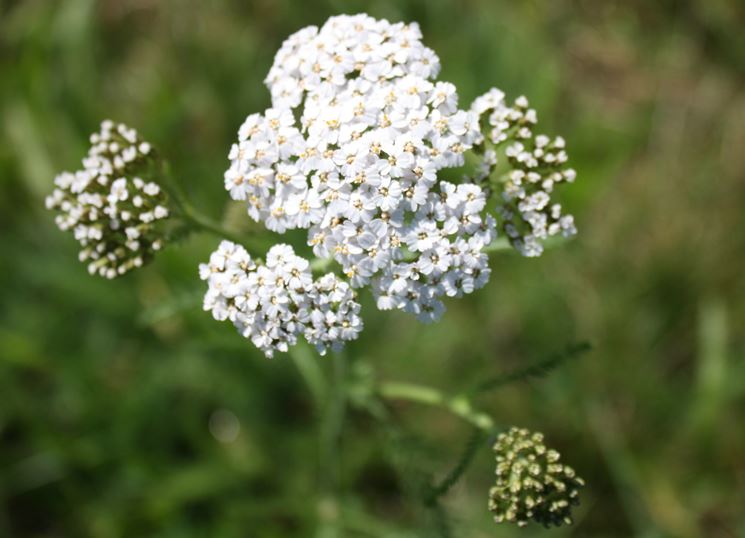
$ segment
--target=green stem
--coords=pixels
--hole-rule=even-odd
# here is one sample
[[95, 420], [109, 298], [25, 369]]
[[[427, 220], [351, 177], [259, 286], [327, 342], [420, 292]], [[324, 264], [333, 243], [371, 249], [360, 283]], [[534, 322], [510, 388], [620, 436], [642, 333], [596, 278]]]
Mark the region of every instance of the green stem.
[[457, 416], [484, 431], [491, 432], [495, 426], [494, 422], [490, 416], [474, 409], [469, 399], [462, 395], [450, 397], [431, 387], [401, 382], [384, 382], [378, 388], [378, 393], [385, 398], [406, 400], [442, 408]]
[[426, 503], [431, 504], [435, 503], [439, 498], [443, 496], [457, 483], [467, 470], [474, 458], [484, 438], [484, 432], [475, 427], [465, 446], [456, 464], [450, 471], [437, 485], [433, 486], [432, 490], [425, 500]]
[[[212, 234], [220, 238], [229, 240], [235, 243], [245, 246], [244, 242], [241, 238], [205, 216], [198, 213], [189, 206], [182, 206], [182, 211], [181, 215], [187, 223], [191, 225], [195, 228]], [[254, 252], [249, 252], [254, 256], [259, 255]]]
[[306, 385], [311, 395], [314, 404], [315, 412], [320, 416], [323, 411], [327, 395], [328, 388], [318, 361], [311, 349], [306, 345], [299, 344], [290, 348], [289, 354], [292, 360]]
[[[182, 218], [187, 225], [196, 230], [205, 231], [223, 239], [227, 239], [241, 245], [245, 246], [243, 240], [238, 236], [207, 217], [198, 212], [191, 203], [185, 191], [178, 180], [176, 180], [171, 172], [169, 164], [163, 160], [160, 173], [169, 193], [174, 200], [177, 210], [178, 215]], [[256, 255], [253, 251], [251, 255]]]
[[326, 402], [320, 428], [320, 466], [322, 491], [321, 504], [319, 508], [320, 523], [317, 536], [324, 538], [334, 538], [340, 535], [340, 520], [338, 499], [340, 484], [340, 447], [343, 425], [346, 412], [346, 364], [345, 357], [339, 351], [331, 354], [332, 369], [326, 393]]

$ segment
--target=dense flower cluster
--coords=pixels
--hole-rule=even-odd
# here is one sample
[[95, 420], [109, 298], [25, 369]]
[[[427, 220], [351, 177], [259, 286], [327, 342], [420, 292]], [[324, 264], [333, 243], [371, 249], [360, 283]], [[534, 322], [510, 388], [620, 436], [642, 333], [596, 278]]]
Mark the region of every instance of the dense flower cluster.
[[83, 161], [83, 169], [73, 173], [65, 172], [55, 178], [55, 189], [46, 200], [46, 208], [58, 211], [55, 221], [61, 230], [71, 230], [82, 247], [79, 256], [80, 260], [88, 263], [89, 273], [113, 278], [141, 266], [151, 258], [154, 253], [162, 248], [164, 235], [161, 224], [169, 215], [166, 195], [157, 184], [145, 181], [138, 176], [148, 167], [152, 159], [150, 145], [140, 139], [136, 131], [122, 124], [104, 121], [99, 132], [91, 136], [91, 146], [87, 156]]
[[531, 520], [548, 527], [554, 525], [571, 524], [571, 509], [579, 503], [579, 491], [584, 484], [571, 467], [560, 463], [560, 456], [558, 452], [544, 446], [542, 434], [512, 427], [507, 433], [500, 434], [494, 446], [497, 463], [496, 471], [497, 483], [490, 491], [489, 510], [493, 512], [496, 523], [511, 522], [523, 527]]
[[[496, 219], [486, 211], [487, 183], [497, 166], [497, 147], [505, 143], [505, 155], [512, 169], [506, 180], [496, 186], [503, 199], [497, 210], [510, 243], [526, 256], [540, 255], [544, 238], [561, 233], [568, 236], [575, 232], [572, 216], [562, 216], [560, 205], [549, 203], [554, 184], [574, 180], [574, 171], [564, 169], [566, 158], [562, 140], [532, 135], [537, 116], [522, 97], [511, 107], [506, 105], [503, 94], [495, 88], [475, 101], [469, 110], [459, 110], [456, 86], [436, 79], [440, 66], [436, 53], [422, 44], [419, 26], [378, 20], [363, 15], [331, 17], [321, 28], [310, 26], [289, 37], [283, 44], [265, 81], [272, 95], [272, 106], [263, 113], [248, 115], [229, 154], [231, 163], [223, 179], [232, 199], [246, 202], [249, 216], [277, 233], [304, 228], [315, 257], [337, 261], [352, 288], [370, 286], [379, 308], [409, 311], [424, 321], [435, 321], [444, 312], [443, 297], [459, 297], [483, 286], [491, 275], [485, 249], [496, 237]], [[227, 313], [230, 308], [240, 310], [231, 297], [214, 288], [211, 281], [206, 305], [219, 319], [232, 315], [240, 330], [264, 350], [287, 348], [302, 331], [294, 315], [284, 318], [263, 315], [260, 323]], [[481, 166], [473, 177], [457, 185], [437, 178], [441, 169], [463, 166], [465, 153], [476, 146], [481, 150]]]
[[439, 70], [439, 58], [422, 44], [418, 25], [393, 24], [364, 15], [331, 17], [321, 28], [307, 27], [288, 38], [279, 51], [266, 81], [272, 95], [272, 108], [249, 116], [239, 130], [239, 141], [230, 151], [231, 166], [225, 174], [225, 186], [233, 199], [247, 201], [249, 216], [277, 232], [298, 228], [308, 229], [308, 241], [317, 257], [336, 259], [353, 287], [371, 286], [381, 308], [397, 308], [416, 313], [422, 320], [436, 320], [444, 309], [439, 296], [459, 296], [483, 285], [489, 277], [488, 260], [481, 250], [495, 238], [495, 219], [483, 215], [485, 196], [479, 185], [438, 182], [438, 170], [464, 164], [463, 153], [481, 138], [477, 113], [458, 109], [458, 96], [454, 84], [434, 80]]
[[[486, 94], [476, 99], [470, 109], [480, 117], [485, 116], [488, 124], [488, 139], [493, 145], [507, 144], [505, 152], [511, 168], [501, 191], [503, 200], [498, 209], [503, 221], [502, 226], [514, 247], [525, 256], [539, 256], [543, 251], [542, 241], [554, 235], [572, 236], [576, 233], [573, 216], [563, 215], [560, 204], [551, 202], [551, 195], [557, 184], [574, 181], [576, 174], [574, 170], [566, 167], [567, 157], [564, 140], [560, 137], [551, 139], [547, 136], [534, 134], [537, 117], [536, 110], [529, 108], [528, 100], [524, 97], [517, 98], [513, 106], [506, 105], [504, 93], [493, 88]], [[485, 155], [482, 177], [488, 176], [497, 162], [495, 150], [489, 149]]]
[[354, 292], [347, 283], [330, 273], [314, 281], [307, 260], [296, 255], [290, 246], [281, 244], [274, 246], [269, 250], [264, 264], [255, 261], [244, 248], [229, 241], [223, 241], [210, 258], [209, 263], [200, 265], [200, 278], [208, 282], [208, 291], [204, 299], [204, 309], [210, 311], [216, 320], [230, 320], [243, 336], [249, 339], [270, 358], [275, 350], [286, 351], [302, 335], [323, 354], [330, 348], [338, 349], [344, 341], [355, 339], [362, 328], [362, 321], [359, 315], [360, 305], [356, 302]]

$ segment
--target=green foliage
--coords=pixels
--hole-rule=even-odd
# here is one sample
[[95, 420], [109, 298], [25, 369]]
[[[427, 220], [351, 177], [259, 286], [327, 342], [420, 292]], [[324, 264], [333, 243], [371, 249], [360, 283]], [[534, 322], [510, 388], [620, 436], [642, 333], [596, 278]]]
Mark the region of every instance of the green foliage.
[[[552, 531], [557, 536], [735, 536], [744, 532], [745, 421], [745, 288], [741, 274], [745, 259], [745, 123], [743, 3], [729, 0], [674, 2], [525, 1], [357, 0], [264, 1], [9, 0], [0, 3], [0, 277], [0, 536], [191, 537], [380, 536], [396, 538], [443, 536], [544, 536], [540, 529], [495, 528], [485, 503], [494, 468], [488, 449], [469, 453], [468, 428], [457, 416], [406, 401], [380, 402], [374, 390], [378, 380], [398, 380], [437, 388], [447, 395], [489, 383], [478, 395], [478, 407], [497, 421], [541, 430], [588, 483], [573, 526]], [[267, 107], [270, 96], [261, 83], [283, 38], [305, 25], [322, 23], [330, 14], [360, 11], [392, 20], [416, 20], [443, 63], [442, 78], [456, 83], [464, 104], [491, 86], [529, 97], [547, 134], [564, 136], [578, 181], [563, 194], [566, 207], [577, 216], [578, 238], [534, 260], [494, 253], [490, 285], [464, 300], [451, 301], [442, 323], [425, 327], [403, 313], [378, 313], [370, 296], [361, 296], [366, 329], [347, 354], [345, 401], [335, 400], [336, 419], [318, 431], [333, 374], [331, 357], [265, 359], [231, 330], [202, 313], [196, 267], [217, 245], [215, 237], [186, 232], [149, 267], [113, 282], [90, 278], [76, 258], [77, 244], [56, 229], [42, 202], [57, 171], [77, 167], [90, 135], [106, 116], [132, 125], [163, 154], [201, 212], [263, 252], [277, 237], [256, 232], [239, 205], [226, 204], [222, 176], [235, 132], [247, 114]], [[241, 429], [232, 441], [209, 424], [219, 410], [233, 413]], [[556, 353], [565, 342], [592, 341], [592, 355], [579, 350]], [[432, 510], [423, 499], [456, 476]], [[288, 238], [300, 253], [306, 248], [301, 234]], [[317, 365], [312, 391], [301, 379]], [[540, 383], [514, 383], [549, 373]]]
[[571, 344], [563, 350], [535, 363], [495, 377], [482, 382], [477, 386], [474, 392], [488, 392], [512, 383], [527, 381], [534, 378], [541, 378], [545, 377], [571, 359], [577, 358], [591, 350], [592, 346], [586, 342]]
[[483, 448], [483, 442], [486, 436], [481, 430], [474, 428], [464, 447], [462, 452], [452, 470], [438, 483], [432, 487], [425, 499], [425, 504], [435, 504], [439, 498], [446, 494], [463, 476], [476, 455], [478, 450]]

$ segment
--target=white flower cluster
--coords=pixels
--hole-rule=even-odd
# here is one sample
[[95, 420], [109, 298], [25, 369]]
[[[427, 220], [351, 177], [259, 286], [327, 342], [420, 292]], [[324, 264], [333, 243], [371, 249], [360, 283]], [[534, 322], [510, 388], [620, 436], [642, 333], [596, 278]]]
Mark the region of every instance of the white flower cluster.
[[423, 322], [437, 321], [445, 310], [440, 298], [444, 295], [451, 297], [459, 297], [482, 287], [487, 283], [490, 273], [487, 254], [481, 250], [495, 239], [495, 220], [489, 215], [481, 216], [487, 200], [482, 189], [475, 184], [454, 184], [443, 181], [439, 183], [439, 192], [430, 191], [426, 203], [419, 207], [411, 223], [404, 228], [403, 242], [414, 255], [413, 261], [404, 260], [389, 264], [372, 282], [372, 289], [377, 298], [377, 308], [384, 310], [397, 308], [414, 314]]
[[[539, 256], [543, 251], [542, 242], [549, 237], [560, 234], [566, 237], [574, 235], [576, 231], [573, 216], [563, 215], [560, 204], [551, 202], [551, 195], [557, 184], [574, 181], [576, 174], [574, 170], [566, 167], [567, 157], [564, 140], [560, 136], [552, 139], [544, 135], [534, 135], [534, 127], [537, 122], [536, 110], [530, 108], [526, 97], [519, 97], [511, 107], [506, 104], [504, 94], [495, 88], [474, 101], [471, 111], [481, 116], [487, 114], [489, 129], [488, 138], [494, 146], [507, 142], [505, 153], [512, 169], [502, 187], [503, 203], [497, 208], [503, 219], [503, 228], [515, 248], [525, 256]], [[481, 177], [489, 175], [496, 164], [496, 153], [490, 149], [485, 154]]]
[[[246, 202], [249, 216], [279, 234], [294, 229], [307, 230], [307, 241], [317, 258], [339, 262], [347, 282], [330, 273], [314, 282], [307, 263], [284, 244], [271, 248], [265, 265], [254, 263], [243, 248], [225, 241], [200, 273], [210, 283], [204, 306], [218, 319], [229, 319], [266, 354], [289, 348], [301, 333], [322, 351], [355, 337], [362, 327], [352, 288], [370, 287], [379, 309], [398, 309], [415, 314], [421, 321], [434, 321], [443, 314], [442, 297], [459, 297], [483, 286], [491, 275], [485, 250], [496, 238], [496, 220], [485, 209], [497, 163], [497, 146], [507, 143], [505, 153], [513, 171], [499, 187], [503, 200], [499, 209], [503, 228], [514, 246], [525, 255], [539, 255], [542, 240], [552, 235], [574, 233], [572, 216], [562, 216], [558, 204], [551, 205], [549, 196], [555, 184], [574, 179], [574, 171], [562, 169], [566, 159], [562, 140], [533, 135], [536, 114], [522, 97], [510, 108], [496, 89], [476, 100], [470, 110], [460, 110], [455, 85], [436, 80], [440, 65], [436, 54], [422, 44], [419, 26], [378, 20], [363, 15], [331, 17], [321, 28], [308, 27], [289, 37], [283, 44], [265, 81], [272, 95], [272, 108], [247, 117], [229, 154], [231, 163], [223, 178], [231, 198]], [[481, 150], [482, 162], [474, 177], [455, 184], [437, 177], [442, 169], [464, 166], [464, 153], [476, 147]]]
[[46, 208], [58, 211], [55, 222], [62, 231], [71, 230], [83, 248], [79, 254], [80, 261], [88, 261], [88, 272], [109, 278], [113, 278], [141, 266], [151, 258], [154, 252], [162, 249], [164, 236], [160, 223], [169, 216], [166, 195], [157, 184], [145, 181], [136, 175], [147, 169], [151, 160], [151, 146], [140, 139], [136, 131], [122, 124], [104, 121], [99, 132], [91, 136], [91, 148], [82, 163], [84, 168], [73, 173], [65, 172], [55, 178], [55, 189], [46, 200]]
[[247, 201], [249, 216], [277, 232], [298, 228], [308, 229], [308, 242], [317, 258], [335, 258], [355, 288], [371, 284], [380, 308], [397, 308], [416, 313], [423, 320], [437, 319], [444, 309], [438, 296], [459, 296], [483, 285], [489, 277], [488, 260], [481, 250], [495, 238], [495, 219], [482, 215], [486, 197], [477, 184], [455, 185], [438, 181], [438, 170], [464, 165], [464, 152], [481, 139], [477, 112], [458, 110], [458, 96], [454, 84], [434, 80], [440, 68], [436, 54], [421, 43], [421, 34], [416, 24], [393, 24], [364, 15], [331, 17], [321, 28], [307, 27], [287, 39], [276, 56], [266, 81], [271, 92], [273, 108], [249, 116], [239, 130], [239, 141], [230, 151], [231, 168], [225, 173], [225, 186], [233, 199]]
[[331, 272], [314, 281], [307, 260], [296, 255], [291, 247], [283, 244], [275, 245], [269, 250], [264, 265], [255, 261], [244, 248], [229, 241], [223, 241], [210, 258], [209, 263], [200, 265], [200, 278], [208, 282], [208, 291], [204, 299], [204, 309], [210, 311], [216, 320], [230, 320], [243, 336], [249, 339], [270, 358], [276, 350], [286, 352], [290, 346], [296, 344], [298, 336], [302, 335], [324, 355], [328, 349], [339, 349], [344, 342], [355, 339], [363, 326], [359, 313], [360, 307], [350, 286]]

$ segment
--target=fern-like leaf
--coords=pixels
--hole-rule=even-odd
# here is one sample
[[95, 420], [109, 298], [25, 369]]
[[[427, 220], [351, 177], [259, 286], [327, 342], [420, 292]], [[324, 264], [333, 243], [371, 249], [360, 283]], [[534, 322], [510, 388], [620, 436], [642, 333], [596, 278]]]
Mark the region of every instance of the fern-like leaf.
[[461, 454], [456, 464], [448, 474], [436, 485], [432, 487], [425, 501], [426, 504], [435, 504], [439, 498], [446, 494], [462, 477], [472, 462], [485, 437], [485, 433], [475, 428], [467, 441]]
[[592, 346], [587, 342], [580, 342], [571, 344], [561, 351], [531, 365], [505, 373], [480, 383], [472, 392], [479, 393], [491, 391], [511, 383], [526, 381], [533, 378], [541, 378], [546, 376], [567, 362], [571, 359], [577, 358], [591, 350]]

